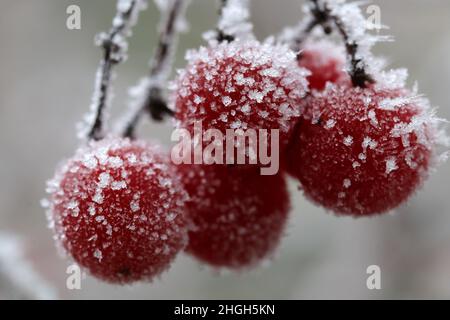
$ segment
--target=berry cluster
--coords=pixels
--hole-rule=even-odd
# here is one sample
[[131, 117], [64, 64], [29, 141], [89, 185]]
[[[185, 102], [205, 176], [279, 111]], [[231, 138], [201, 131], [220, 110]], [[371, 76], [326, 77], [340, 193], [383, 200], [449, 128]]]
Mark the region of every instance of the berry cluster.
[[[103, 280], [121, 284], [141, 280], [151, 280], [166, 270], [179, 252], [184, 251], [201, 261], [217, 268], [243, 269], [254, 266], [271, 257], [284, 233], [290, 207], [285, 172], [297, 179], [306, 197], [336, 214], [360, 217], [384, 213], [401, 205], [419, 188], [436, 160], [435, 146], [439, 137], [438, 126], [426, 99], [407, 89], [401, 79], [401, 72], [383, 72], [379, 60], [372, 57], [368, 49], [375, 41], [362, 35], [358, 26], [344, 24], [341, 14], [351, 12], [353, 18], [358, 17], [357, 6], [329, 1], [311, 1], [310, 18], [306, 31], [322, 26], [327, 34], [333, 26], [344, 38], [344, 46], [317, 39], [300, 42], [294, 39], [286, 44], [279, 44], [271, 40], [261, 43], [255, 40], [247, 23], [240, 29], [228, 24], [224, 16], [238, 12], [247, 19], [246, 7], [222, 8], [221, 26], [207, 47], [187, 53], [188, 64], [172, 84], [171, 105], [167, 105], [162, 94], [166, 55], [173, 47], [167, 40], [173, 38], [182, 0], [172, 0], [161, 36], [160, 47], [152, 64], [151, 78], [141, 82], [139, 88], [143, 95], [139, 97], [121, 135], [103, 135], [102, 111], [108, 90], [104, 89], [112, 64], [102, 62], [99, 101], [88, 135], [88, 142], [57, 170], [55, 178], [49, 182], [50, 203], [49, 217], [58, 242], [75, 261]], [[159, 121], [163, 114], [174, 116], [176, 127], [192, 132], [199, 121], [205, 129], [215, 129], [225, 135], [228, 130], [279, 130], [279, 150], [282, 166], [276, 175], [261, 175], [259, 165], [193, 164], [175, 165], [164, 150], [155, 144], [133, 139], [137, 121], [146, 112]], [[117, 9], [124, 27], [132, 25], [126, 18], [136, 17], [139, 0], [131, 0]], [[125, 29], [116, 24], [110, 35], [110, 43]], [[251, 158], [258, 152], [249, 146], [246, 155]], [[239, 6], [239, 0], [229, 2]]]

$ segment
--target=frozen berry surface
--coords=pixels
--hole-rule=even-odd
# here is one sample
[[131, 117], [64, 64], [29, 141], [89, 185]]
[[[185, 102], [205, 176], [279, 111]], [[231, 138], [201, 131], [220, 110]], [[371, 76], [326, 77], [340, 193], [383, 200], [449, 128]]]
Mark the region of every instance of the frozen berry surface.
[[89, 270], [91, 274], [104, 280], [116, 283], [128, 283], [139, 280], [150, 280], [168, 268], [178, 252], [185, 247], [187, 236], [183, 208], [186, 197], [176, 180], [170, 165], [168, 156], [157, 146], [143, 142], [124, 139], [107, 139], [99, 142], [90, 142], [88, 146], [81, 147], [72, 158], [65, 162], [57, 172], [55, 178], [49, 182], [50, 202], [49, 218], [58, 242], [73, 258], [79, 264]]
[[262, 44], [256, 41], [235, 41], [231, 43], [212, 44], [208, 47], [203, 47], [196, 51], [192, 51], [187, 54], [188, 65], [179, 75], [173, 84], [173, 102], [178, 126], [192, 131], [195, 124], [201, 123], [203, 130], [217, 129], [225, 136], [227, 129], [240, 130], [251, 129], [255, 130], [264, 129], [268, 130], [275, 129], [279, 130], [280, 141], [280, 147], [285, 146], [301, 111], [300, 104], [308, 90], [306, 77], [309, 72], [299, 67], [294, 53], [284, 46], [274, 45], [267, 43]]
[[331, 87], [323, 92], [311, 96], [288, 151], [288, 171], [299, 180], [306, 196], [313, 201], [338, 214], [361, 216], [387, 212], [403, 203], [416, 191], [426, 176], [432, 160], [435, 130], [433, 117], [426, 100], [420, 97], [414, 97], [408, 92], [402, 89], [348, 88]]
[[213, 165], [208, 166], [194, 165], [183, 165], [178, 167], [184, 185], [190, 197], [186, 205], [188, 216], [192, 220], [193, 227], [189, 234], [189, 243], [186, 251], [201, 261], [218, 268], [241, 269], [250, 268], [271, 257], [278, 245], [283, 235], [290, 205], [285, 179], [282, 175], [266, 176], [261, 176], [259, 170], [252, 168], [244, 170], [238, 170], [232, 167]]
[[346, 61], [344, 50], [331, 42], [323, 40], [322, 41], [308, 42], [302, 50], [298, 58], [300, 66], [310, 71], [311, 73], [307, 78], [309, 84], [310, 90], [314, 90], [323, 91], [328, 82], [341, 85], [351, 85], [351, 80], [345, 69]]

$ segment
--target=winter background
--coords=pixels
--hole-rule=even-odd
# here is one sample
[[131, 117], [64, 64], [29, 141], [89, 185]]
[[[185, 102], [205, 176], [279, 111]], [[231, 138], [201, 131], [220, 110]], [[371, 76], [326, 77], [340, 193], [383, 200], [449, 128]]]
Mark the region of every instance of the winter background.
[[[70, 263], [57, 255], [40, 201], [44, 196], [45, 181], [50, 178], [57, 163], [72, 154], [78, 143], [74, 127], [88, 109], [92, 92], [95, 72], [101, 53], [93, 44], [94, 34], [109, 28], [115, 9], [114, 1], [68, 0], [0, 0], [0, 299], [11, 298], [135, 298], [140, 299], [253, 298], [272, 299], [359, 298], [450, 298], [450, 200], [448, 189], [450, 162], [443, 166], [429, 180], [421, 192], [395, 214], [369, 219], [337, 218], [306, 202], [291, 181], [293, 207], [289, 228], [275, 259], [271, 264], [248, 273], [217, 275], [184, 255], [180, 256], [169, 272], [153, 283], [122, 287], [105, 284], [87, 275], [80, 290], [66, 290], [66, 268]], [[393, 67], [409, 67], [411, 84], [417, 79], [421, 91], [429, 96], [433, 104], [440, 107], [439, 115], [450, 120], [450, 2], [446, 0], [374, 0], [381, 7], [382, 23], [392, 27], [387, 32], [395, 37], [396, 43], [378, 44], [375, 52], [389, 57]], [[119, 75], [115, 85], [114, 115], [124, 110], [127, 88], [147, 72], [147, 61], [155, 45], [158, 12], [151, 0], [148, 9], [143, 12], [130, 43], [129, 61], [116, 69]], [[253, 0], [252, 18], [257, 36], [261, 39], [297, 22], [301, 14], [299, 0]], [[184, 50], [202, 45], [201, 33], [216, 26], [216, 2], [209, 0], [193, 0], [188, 12], [191, 30], [180, 38], [176, 67], [183, 67]], [[157, 125], [147, 122], [140, 130], [141, 137], [156, 137], [169, 146], [170, 125]], [[82, 12], [82, 29], [70, 31], [66, 27], [66, 7], [71, 4], [79, 5]], [[381, 267], [381, 290], [368, 290], [366, 286], [366, 268], [373, 263]]]

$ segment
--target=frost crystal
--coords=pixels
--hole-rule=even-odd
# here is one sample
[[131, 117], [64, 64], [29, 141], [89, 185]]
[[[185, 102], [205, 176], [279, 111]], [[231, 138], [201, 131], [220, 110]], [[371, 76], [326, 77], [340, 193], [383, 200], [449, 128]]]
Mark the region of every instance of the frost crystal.
[[346, 136], [344, 139], [343, 143], [347, 146], [351, 146], [353, 143], [353, 137], [351, 136]]
[[386, 160], [386, 174], [390, 174], [393, 170], [394, 171], [398, 169], [397, 163], [395, 158], [390, 158]]

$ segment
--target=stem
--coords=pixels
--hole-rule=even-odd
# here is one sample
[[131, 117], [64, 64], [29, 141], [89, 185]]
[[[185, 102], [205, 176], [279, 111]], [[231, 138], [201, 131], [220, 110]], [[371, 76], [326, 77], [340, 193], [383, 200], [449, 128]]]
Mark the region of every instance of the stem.
[[362, 58], [357, 58], [358, 44], [354, 41], [350, 41], [343, 22], [342, 20], [335, 16], [331, 16], [333, 19], [339, 31], [345, 42], [347, 54], [350, 58], [351, 68], [349, 73], [351, 77], [352, 82], [355, 87], [366, 88], [367, 83], [374, 83], [375, 81], [372, 76], [367, 73], [364, 66], [364, 62]]
[[[294, 40], [293, 48], [294, 52], [299, 52], [303, 43], [304, 43], [314, 29], [314, 28], [318, 26], [322, 26], [323, 30], [324, 30], [325, 34], [331, 34], [332, 30], [330, 24], [330, 20], [328, 15], [327, 15], [325, 10], [319, 8], [319, 4], [316, 0], [312, 0], [312, 6], [310, 9], [311, 17], [310, 21], [306, 22], [303, 28], [298, 35]], [[300, 52], [299, 57], [300, 59]]]
[[174, 112], [169, 108], [163, 93], [163, 88], [167, 81], [171, 66], [172, 56], [176, 46], [176, 38], [177, 30], [176, 25], [184, 10], [187, 0], [173, 0], [166, 16], [163, 20], [162, 26], [160, 30], [158, 44], [150, 63], [150, 70], [149, 75], [146, 80], [145, 96], [137, 107], [132, 112], [123, 130], [122, 135], [129, 138], [134, 138], [135, 134], [135, 129], [142, 115], [147, 112], [155, 121], [162, 121], [166, 115], [173, 116]]
[[126, 59], [126, 44], [123, 39], [128, 35], [130, 27], [136, 23], [137, 14], [140, 9], [140, 0], [130, 0], [128, 7], [125, 9], [123, 8], [124, 2], [119, 0], [116, 16], [112, 27], [107, 34], [103, 33], [99, 35], [99, 42], [104, 51], [98, 72], [98, 77], [95, 86], [92, 109], [94, 113], [94, 120], [90, 129], [87, 135], [88, 139], [99, 140], [104, 137], [103, 129], [104, 125], [104, 114], [108, 104], [109, 90], [112, 80], [112, 72], [113, 66], [121, 62]]
[[[217, 27], [217, 41], [221, 42], [228, 41], [226, 42], [231, 42], [235, 40], [235, 37], [232, 35], [227, 34], [226, 32], [219, 27]], [[222, 17], [224, 12], [225, 7], [228, 5], [228, 0], [220, 0], [220, 4], [219, 11], [218, 13], [220, 17]]]
[[32, 262], [26, 257], [26, 249], [23, 241], [12, 234], [0, 232], [0, 298], [7, 299], [58, 299], [58, 294], [55, 288], [42, 277], [35, 269]]
[[[374, 79], [366, 72], [363, 59], [357, 57], [359, 46], [357, 42], [351, 40], [346, 30], [345, 22], [339, 16], [332, 14], [325, 0], [321, 3], [317, 0], [311, 0], [311, 11], [312, 19], [305, 27], [295, 40], [294, 47], [295, 51], [300, 51], [301, 45], [307, 37], [316, 26], [322, 26], [326, 34], [330, 34], [332, 30], [330, 23], [334, 23], [334, 24], [345, 42], [346, 51], [350, 61], [351, 68], [349, 72], [354, 86], [357, 87], [366, 88], [367, 83], [375, 83]], [[298, 57], [301, 58], [301, 52]]]

